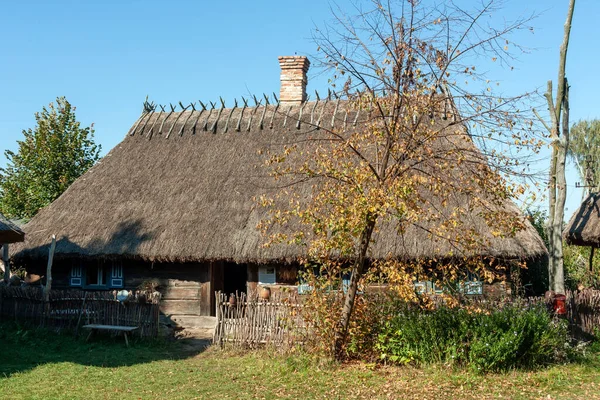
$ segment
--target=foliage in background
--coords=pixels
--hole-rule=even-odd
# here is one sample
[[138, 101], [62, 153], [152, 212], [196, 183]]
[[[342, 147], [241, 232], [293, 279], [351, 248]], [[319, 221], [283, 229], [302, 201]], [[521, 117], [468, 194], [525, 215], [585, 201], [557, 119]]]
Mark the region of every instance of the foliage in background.
[[542, 239], [545, 245], [548, 245], [548, 238], [547, 233], [545, 227], [547, 223], [547, 212], [543, 210], [537, 209], [538, 210], [527, 209], [526, 213], [531, 224], [536, 230], [538, 234]]
[[584, 288], [589, 288], [600, 289], [600, 277], [597, 269], [600, 264], [600, 254], [595, 251], [593, 262], [596, 271], [589, 271], [589, 260], [591, 249], [590, 247], [567, 245], [565, 243], [564, 248], [565, 285], [572, 290], [580, 290]]
[[[600, 277], [597, 271], [590, 271], [589, 268], [590, 247], [578, 246], [564, 244], [563, 247], [565, 286], [571, 290], [576, 290], [586, 288], [600, 288]], [[526, 294], [542, 295], [548, 288], [548, 272], [545, 264], [541, 262], [528, 265], [528, 268], [522, 271], [522, 280], [525, 287]], [[547, 223], [547, 213], [540, 210], [526, 210], [530, 221], [546, 244], [548, 243], [548, 239], [545, 227]], [[593, 262], [594, 266], [600, 265], [600, 254], [595, 253]]]
[[593, 120], [582, 120], [573, 125], [570, 132], [568, 155], [576, 164], [581, 183], [586, 186], [583, 194], [596, 191], [600, 185], [600, 120], [595, 119]]
[[492, 372], [505, 371], [516, 368], [533, 368], [566, 360], [568, 355], [564, 349], [569, 340], [567, 321], [553, 319], [547, 310], [545, 304], [530, 305], [515, 303], [510, 303], [498, 308], [494, 307], [451, 308], [443, 306], [427, 312], [413, 307], [403, 307], [385, 326], [379, 335], [376, 347], [381, 358], [389, 362], [403, 364], [409, 363], [422, 364], [440, 363], [449, 365], [466, 366], [478, 372]]
[[[521, 282], [523, 286], [523, 294], [530, 296], [532, 295], [541, 296], [549, 289], [548, 260], [541, 258], [532, 262], [528, 262], [527, 267], [521, 271]], [[544, 210], [535, 210], [529, 209], [525, 211], [530, 222], [542, 239], [546, 247], [548, 248], [548, 237], [546, 232], [547, 214]]]
[[8, 160], [8, 165], [0, 171], [0, 212], [11, 218], [28, 219], [34, 216], [39, 210], [52, 202], [66, 190], [72, 182], [89, 169], [99, 158], [100, 146], [95, 144], [93, 138], [93, 126], [83, 128], [75, 116], [75, 108], [63, 97], [58, 97], [56, 101], [35, 114], [36, 126], [23, 131], [23, 140], [18, 141], [18, 149], [16, 153], [9, 150], [5, 151], [5, 155]]

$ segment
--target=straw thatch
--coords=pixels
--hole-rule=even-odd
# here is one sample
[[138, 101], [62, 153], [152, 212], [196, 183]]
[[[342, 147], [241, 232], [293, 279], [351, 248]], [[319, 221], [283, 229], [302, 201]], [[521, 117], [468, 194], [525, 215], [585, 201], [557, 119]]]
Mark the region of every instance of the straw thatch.
[[[96, 165], [71, 185], [63, 195], [33, 218], [26, 228], [26, 243], [18, 249], [17, 257], [45, 257], [49, 238], [54, 233], [57, 237], [56, 256], [107, 257], [132, 257], [156, 261], [176, 261], [227, 260], [242, 262], [292, 261], [302, 254], [303, 248], [282, 245], [266, 248], [262, 246], [265, 240], [255, 226], [265, 217], [266, 210], [257, 205], [257, 198], [264, 193], [271, 193], [278, 188], [263, 167], [264, 157], [258, 154], [268, 149], [281, 149], [284, 144], [301, 142], [308, 135], [319, 135], [319, 127], [357, 129], [367, 116], [367, 111], [346, 111], [342, 102], [319, 102], [293, 108], [275, 106], [178, 112], [151, 112], [143, 115], [133, 126], [123, 141]], [[373, 245], [372, 257], [384, 257], [391, 255], [407, 258], [439, 257], [447, 254], [449, 248], [429, 238], [427, 232], [417, 226], [410, 227], [401, 234], [392, 226], [381, 228]], [[530, 258], [547, 253], [542, 241], [529, 223], [513, 237], [494, 237], [484, 220], [473, 212], [467, 223], [490, 240], [491, 246], [476, 255], [513, 258]], [[500, 207], [514, 214], [520, 213], [513, 203], [508, 200]], [[428, 198], [431, 206], [441, 207], [435, 198]], [[455, 201], [461, 205], [466, 199], [460, 198]], [[312, 195], [307, 185], [305, 195]]]
[[24, 242], [24, 232], [18, 227], [13, 223], [1, 214], [0, 215], [0, 245], [3, 243], [9, 243]]
[[573, 215], [563, 232], [563, 235], [567, 243], [572, 245], [600, 247], [600, 194], [592, 192]]

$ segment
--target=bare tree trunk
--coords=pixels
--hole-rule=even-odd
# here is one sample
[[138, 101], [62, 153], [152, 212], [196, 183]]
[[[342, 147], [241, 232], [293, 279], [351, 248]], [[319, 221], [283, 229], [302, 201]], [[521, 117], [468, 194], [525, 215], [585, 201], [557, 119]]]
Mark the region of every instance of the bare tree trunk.
[[557, 191], [555, 215], [554, 222], [555, 224], [553, 232], [554, 233], [553, 244], [554, 250], [556, 254], [554, 277], [554, 291], [558, 293], [565, 293], [564, 278], [563, 251], [562, 233], [564, 224], [564, 211], [567, 194], [567, 188], [565, 172], [566, 168], [566, 161], [569, 142], [569, 85], [565, 77], [565, 88], [563, 102], [562, 129], [562, 133], [559, 139], [559, 143], [557, 155], [557, 168], [556, 172], [557, 182]]
[[335, 341], [335, 355], [337, 359], [343, 358], [343, 350], [347, 337], [349, 325], [354, 307], [359, 282], [364, 273], [366, 260], [366, 255], [376, 222], [376, 218], [369, 218], [367, 225], [362, 233], [358, 257], [355, 261], [352, 268], [352, 272], [349, 285], [346, 293], [338, 330]]
[[549, 277], [550, 289], [557, 293], [565, 293], [562, 239], [562, 230], [564, 219], [564, 209], [566, 198], [566, 185], [565, 170], [566, 158], [569, 140], [569, 121], [568, 84], [565, 72], [566, 60], [575, 0], [570, 0], [568, 13], [564, 28], [564, 36], [560, 51], [557, 94], [555, 102], [552, 97], [552, 82], [548, 81], [548, 89], [545, 95], [547, 101], [551, 119], [551, 125], [549, 129], [552, 141], [552, 154], [550, 170], [549, 205], [548, 235], [549, 239]]
[[554, 235], [554, 220], [556, 205], [556, 196], [557, 184], [556, 180], [557, 160], [557, 150], [556, 146], [552, 146], [551, 161], [549, 179], [549, 192], [548, 196], [549, 202], [549, 209], [547, 225], [547, 230], [549, 259], [548, 270], [549, 286], [550, 290], [554, 290], [555, 282], [555, 276], [554, 272], [556, 269], [555, 265], [557, 264], [555, 247]]
[[8, 285], [10, 278], [10, 273], [9, 252], [9, 245], [10, 244], [6, 243], [2, 245], [2, 259], [4, 271], [4, 280]]
[[44, 301], [47, 302], [49, 301], [49, 294], [51, 289], [52, 283], [52, 268], [53, 260], [56, 244], [56, 239], [55, 235], [52, 235], [52, 240], [49, 252], [46, 275], [46, 285], [44, 289]]

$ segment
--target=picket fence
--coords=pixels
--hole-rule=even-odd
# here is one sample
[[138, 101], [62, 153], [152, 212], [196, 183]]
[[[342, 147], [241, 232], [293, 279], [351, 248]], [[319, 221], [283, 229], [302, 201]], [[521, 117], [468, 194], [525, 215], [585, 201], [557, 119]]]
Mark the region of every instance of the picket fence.
[[278, 348], [288, 348], [296, 344], [302, 344], [307, 334], [306, 324], [301, 314], [303, 306], [300, 302], [297, 295], [275, 293], [268, 299], [262, 299], [258, 293], [239, 293], [228, 295], [221, 292], [216, 292], [216, 303], [217, 323], [214, 335], [214, 342], [222, 347], [226, 344], [230, 344], [236, 347], [253, 348], [268, 345], [272, 345]]

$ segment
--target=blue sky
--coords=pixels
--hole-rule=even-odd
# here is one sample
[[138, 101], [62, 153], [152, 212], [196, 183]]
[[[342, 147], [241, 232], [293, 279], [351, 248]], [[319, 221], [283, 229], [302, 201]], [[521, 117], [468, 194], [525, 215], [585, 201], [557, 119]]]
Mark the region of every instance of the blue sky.
[[[34, 113], [59, 96], [64, 96], [77, 107], [77, 118], [87, 125], [94, 123], [97, 142], [102, 144], [104, 154], [118, 143], [138, 117], [146, 95], [159, 104], [215, 100], [221, 96], [227, 101], [253, 94], [279, 92], [278, 55], [312, 55], [317, 48], [311, 39], [311, 29], [331, 20], [330, 3], [322, 0], [287, 1], [273, 0], [210, 2], [201, 0], [172, 2], [120, 0], [37, 0], [4, 1], [0, 14], [0, 151], [15, 149], [22, 130], [34, 126]], [[548, 79], [556, 80], [559, 49], [568, 0], [507, 0], [502, 11], [493, 16], [499, 21], [533, 13], [541, 13], [533, 22], [534, 32], [523, 32], [513, 40], [532, 49], [531, 53], [520, 56], [514, 71], [500, 75], [503, 88], [509, 92], [524, 91], [544, 87]], [[571, 120], [600, 117], [596, 97], [600, 90], [597, 68], [600, 63], [600, 23], [596, 20], [600, 13], [600, 3], [596, 0], [578, 0], [574, 18], [567, 70], [571, 86]], [[569, 188], [567, 216], [575, 210], [581, 199], [581, 192], [573, 187], [577, 178], [572, 168], [568, 177]], [[309, 91], [327, 92], [326, 77], [313, 77], [309, 82]], [[350, 0], [341, 0], [336, 3], [343, 9], [351, 9]], [[478, 0], [457, 1], [468, 6]], [[0, 154], [0, 166], [5, 165], [6, 159]]]

